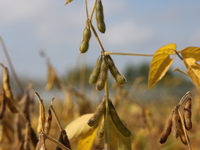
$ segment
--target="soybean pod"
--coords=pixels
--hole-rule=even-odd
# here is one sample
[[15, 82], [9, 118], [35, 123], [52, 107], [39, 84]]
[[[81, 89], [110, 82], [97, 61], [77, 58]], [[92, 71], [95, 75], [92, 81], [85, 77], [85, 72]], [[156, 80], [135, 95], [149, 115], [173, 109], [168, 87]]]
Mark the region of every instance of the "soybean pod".
[[190, 131], [192, 129], [192, 125], [191, 116], [192, 115], [191, 108], [191, 104], [192, 106], [191, 102], [191, 98], [189, 97], [186, 102], [184, 106], [184, 110], [183, 115], [184, 120], [185, 128]]
[[18, 111], [14, 104], [12, 103], [13, 99], [13, 95], [11, 90], [9, 78], [9, 73], [7, 67], [4, 67], [2, 63], [1, 66], [2, 66], [4, 70], [3, 71], [3, 88], [5, 92], [6, 100], [6, 104], [12, 113], [18, 113]]
[[104, 113], [106, 109], [105, 105], [106, 99], [105, 95], [101, 102], [98, 106], [94, 114], [90, 119], [88, 122], [88, 124], [91, 128], [92, 127], [98, 124], [100, 119]]
[[115, 108], [110, 100], [109, 101], [109, 112], [113, 122], [119, 131], [126, 137], [127, 137], [131, 136], [131, 132], [130, 131], [123, 123], [120, 119], [115, 109]]
[[102, 64], [101, 65], [100, 76], [96, 85], [96, 89], [99, 91], [100, 91], [104, 88], [106, 79], [107, 79], [108, 73], [108, 65], [107, 60], [106, 62], [104, 55], [103, 57]]
[[160, 138], [160, 141], [158, 141], [162, 144], [165, 143], [168, 137], [171, 132], [172, 124], [172, 115], [171, 115], [168, 120], [168, 122], [166, 127]]
[[2, 94], [0, 98], [1, 103], [0, 108], [0, 120], [3, 119], [6, 106], [6, 99], [5, 92], [3, 89]]
[[102, 60], [102, 56], [100, 55], [97, 60], [92, 72], [89, 79], [89, 83], [92, 84], [96, 83], [97, 79], [98, 79], [101, 67]]
[[109, 67], [109, 69], [112, 75], [119, 84], [125, 84], [126, 82], [126, 78], [122, 76], [120, 72], [118, 70], [114, 63], [114, 62], [111, 57], [112, 56], [109, 55], [105, 56], [105, 57], [108, 63]]
[[172, 121], [173, 135], [176, 137], [174, 138], [178, 138], [179, 134], [178, 126], [178, 122], [180, 118], [179, 113], [178, 115], [178, 110], [177, 106], [176, 106], [173, 111], [172, 116]]
[[101, 123], [97, 132], [97, 136], [98, 138], [102, 138], [104, 134], [105, 128], [105, 122], [104, 117], [103, 115], [101, 122]]
[[83, 35], [83, 39], [79, 48], [80, 53], [84, 53], [87, 52], [87, 51], [89, 47], [89, 41], [91, 37], [91, 32], [90, 27], [88, 22], [90, 21], [88, 19], [86, 22], [85, 30], [84, 28]]
[[187, 141], [184, 133], [182, 124], [180, 118], [178, 121], [178, 125], [179, 135], [181, 140], [183, 144], [187, 145]]
[[96, 9], [96, 16], [97, 26], [98, 30], [102, 33], [105, 33], [106, 29], [105, 23], [104, 20], [103, 6], [101, 0], [97, 0]]

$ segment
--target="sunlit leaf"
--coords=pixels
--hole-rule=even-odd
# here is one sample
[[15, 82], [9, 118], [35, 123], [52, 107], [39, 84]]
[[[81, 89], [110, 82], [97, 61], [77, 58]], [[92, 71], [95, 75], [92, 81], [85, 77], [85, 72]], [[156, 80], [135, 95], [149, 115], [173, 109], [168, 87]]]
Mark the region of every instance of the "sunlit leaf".
[[91, 129], [92, 130], [88, 124], [87, 123], [89, 119], [93, 116], [93, 113], [89, 114], [86, 114], [79, 117], [66, 126], [65, 130], [67, 133], [69, 141], [71, 139], [72, 139], [80, 137], [83, 135], [87, 134], [87, 131], [88, 133]]
[[193, 58], [185, 58], [187, 59], [183, 59], [185, 65], [187, 69], [187, 71], [186, 71], [193, 82], [196, 86], [200, 88], [200, 65], [198, 64], [197, 63], [195, 59]]
[[126, 137], [117, 129], [115, 125], [112, 121], [111, 117], [109, 115], [108, 120], [108, 126], [107, 130], [108, 136], [108, 142], [110, 149], [117, 150], [131, 150], [131, 135], [130, 137]]
[[170, 54], [176, 50], [176, 44], [172, 43], [162, 47], [155, 52], [157, 53], [155, 53], [152, 61], [150, 67], [149, 74], [148, 85], [148, 89], [152, 88], [158, 81], [162, 79], [171, 65], [174, 57], [171, 60], [170, 58]]
[[89, 132], [82, 136], [78, 143], [78, 150], [90, 150], [94, 141], [94, 139], [95, 139], [98, 128], [94, 129], [96, 130], [90, 130]]
[[195, 61], [200, 61], [200, 48], [198, 47], [188, 47], [186, 48], [182, 50], [181, 49], [181, 54], [183, 58], [193, 58], [197, 60]]
[[66, 5], [72, 1], [74, 0], [66, 0], [65, 5]]

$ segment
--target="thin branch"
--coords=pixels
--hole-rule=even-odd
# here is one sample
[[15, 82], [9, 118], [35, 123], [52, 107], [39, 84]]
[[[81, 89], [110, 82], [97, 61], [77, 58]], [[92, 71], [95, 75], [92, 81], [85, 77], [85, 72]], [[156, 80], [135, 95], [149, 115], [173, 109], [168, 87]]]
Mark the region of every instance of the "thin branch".
[[58, 141], [50, 136], [45, 134], [42, 132], [41, 135], [42, 133], [44, 137], [48, 139], [52, 142], [57, 145], [61, 148], [65, 149], [66, 150], [71, 150]]
[[[51, 105], [50, 108], [52, 111], [55, 117], [57, 124], [59, 128], [60, 132], [63, 131], [62, 127], [58, 118], [56, 114], [54, 108], [53, 110], [53, 105]], [[53, 100], [53, 99], [52, 98], [52, 100]]]
[[187, 143], [187, 144], [189, 148], [189, 150], [192, 150], [189, 139], [188, 140], [188, 136], [185, 128], [183, 119], [180, 111], [178, 107], [178, 112], [181, 120], [182, 126], [184, 133]]
[[183, 59], [177, 51], [175, 50], [176, 55], [182, 60], [183, 60]]
[[180, 68], [175, 68], [171, 71], [177, 71], [189, 77], [189, 75], [185, 72], [179, 69]]
[[181, 99], [179, 103], [180, 106], [186, 98], [187, 97], [191, 96], [191, 94], [192, 96], [191, 91], [188, 91]]
[[96, 7], [97, 0], [95, 0], [95, 1], [91, 14], [90, 18], [90, 22], [92, 22], [92, 18]]
[[24, 92], [23, 88], [17, 76], [13, 66], [10, 58], [8, 52], [4, 43], [3, 39], [0, 37], [0, 43], [1, 41], [2, 48], [5, 54], [9, 65], [12, 73], [14, 77], [21, 92], [22, 95]]
[[89, 21], [90, 26], [96, 38], [98, 43], [100, 46], [102, 52], [104, 52], [105, 51], [102, 44], [100, 40], [94, 27], [93, 26], [91, 21]]
[[107, 55], [122, 55], [135, 56], [141, 56], [148, 57], [152, 57], [155, 55], [153, 54], [149, 54], [135, 53], [130, 53], [116, 52], [111, 52], [108, 51], [104, 52], [105, 57]]
[[89, 20], [89, 15], [88, 11], [87, 0], [85, 0], [85, 6], [87, 19]]

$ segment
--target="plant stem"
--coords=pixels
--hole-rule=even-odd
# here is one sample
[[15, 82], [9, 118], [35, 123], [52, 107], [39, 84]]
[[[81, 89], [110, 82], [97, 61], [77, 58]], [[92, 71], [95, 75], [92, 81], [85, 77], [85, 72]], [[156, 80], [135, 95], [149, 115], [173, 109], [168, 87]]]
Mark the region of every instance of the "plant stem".
[[181, 99], [179, 103], [179, 105], [181, 105], [185, 99], [186, 97], [191, 96], [191, 92], [189, 90]]
[[[181, 120], [182, 126], [184, 133], [187, 143], [189, 150], [192, 150], [189, 139], [188, 140], [188, 136], [185, 128], [183, 119], [180, 111], [178, 107], [178, 112]], [[187, 94], [186, 92], [185, 96]]]
[[0, 37], [0, 41], [2, 46], [2, 48], [5, 54], [9, 65], [12, 73], [14, 77], [21, 92], [22, 95], [24, 92], [21, 84], [17, 76], [13, 66], [10, 58], [8, 52], [4, 43], [3, 39]]
[[175, 50], [176, 55], [182, 60], [183, 60], [183, 59], [177, 51]]
[[71, 150], [65, 146], [61, 143], [50, 136], [43, 133], [42, 133], [44, 137], [48, 139], [57, 145], [61, 148], [65, 149], [66, 150]]
[[97, 40], [99, 45], [100, 45], [101, 51], [104, 52], [105, 51], [101, 42], [98, 36], [94, 27], [93, 26], [91, 21], [89, 21], [90, 25], [90, 27], [91, 27], [94, 34]]
[[89, 19], [89, 16], [87, 4], [87, 0], [85, 0], [85, 4], [86, 12], [87, 19]]
[[63, 130], [59, 120], [54, 110], [52, 105], [51, 104], [50, 108], [52, 111], [56, 120], [57, 124], [61, 133], [62, 129]]
[[[109, 127], [108, 121], [109, 117], [109, 97], [108, 82], [108, 78], [107, 78], [105, 83], [105, 87], [106, 101], [106, 105], [105, 118], [104, 116], [105, 120], [104, 119], [105, 123], [105, 150], [109, 150], [110, 149], [108, 143], [108, 137], [109, 139], [108, 135], [109, 137], [108, 133]], [[107, 73], [108, 75], [108, 72]]]
[[105, 57], [107, 55], [122, 55], [135, 56], [139, 56], [152, 57], [155, 55], [153, 54], [148, 54], [134, 53], [130, 53], [116, 52], [111, 52], [108, 51], [104, 52]]
[[90, 22], [92, 22], [93, 13], [94, 13], [96, 6], [97, 0], [95, 0], [95, 1], [91, 14], [90, 18]]
[[189, 77], [187, 73], [183, 71], [178, 68], [175, 68], [171, 71], [177, 71]]

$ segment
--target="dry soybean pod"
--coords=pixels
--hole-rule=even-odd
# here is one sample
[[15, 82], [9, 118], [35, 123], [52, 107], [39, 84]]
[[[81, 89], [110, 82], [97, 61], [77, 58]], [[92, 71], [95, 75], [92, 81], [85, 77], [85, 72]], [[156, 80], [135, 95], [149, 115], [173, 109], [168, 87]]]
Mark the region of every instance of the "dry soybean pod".
[[89, 83], [92, 84], [96, 83], [97, 80], [100, 72], [102, 60], [102, 55], [100, 55], [97, 60], [92, 72], [89, 79]]
[[97, 90], [100, 91], [104, 88], [106, 79], [107, 79], [108, 71], [108, 65], [107, 60], [106, 62], [104, 55], [103, 57], [102, 64], [101, 65], [100, 76], [97, 82], [96, 87]]
[[35, 92], [35, 93], [38, 98], [40, 104], [39, 113], [38, 125], [37, 130], [38, 135], [40, 135], [41, 132], [44, 131], [45, 116], [45, 110], [43, 102], [43, 100], [42, 100], [37, 92]]
[[90, 21], [88, 19], [86, 22], [85, 30], [84, 28], [83, 35], [83, 39], [79, 48], [80, 53], [84, 53], [87, 52], [87, 51], [89, 47], [89, 41], [91, 37], [91, 32], [90, 27], [88, 22]]
[[103, 6], [101, 0], [97, 0], [96, 9], [96, 16], [97, 26], [98, 30], [102, 33], [105, 33], [106, 29], [105, 23], [104, 20]]
[[48, 112], [46, 117], [46, 121], [44, 127], [44, 133], [48, 135], [51, 127], [52, 116], [50, 108], [49, 107]]
[[[58, 141], [71, 150], [70, 142], [69, 142], [66, 131], [64, 130], [63, 129], [60, 133], [60, 137], [59, 137]], [[62, 150], [62, 147], [61, 149], [58, 145], [55, 150]]]
[[97, 136], [98, 138], [102, 138], [104, 134], [105, 128], [105, 124], [104, 117], [103, 115], [101, 122], [101, 123], [97, 132]]
[[167, 125], [164, 131], [161, 136], [159, 141], [161, 144], [165, 143], [168, 137], [171, 132], [172, 124], [172, 116], [171, 114], [168, 120]]
[[176, 105], [175, 107], [172, 114], [172, 121], [173, 135], [176, 137], [174, 138], [178, 138], [179, 134], [178, 125], [178, 121], [180, 118], [179, 114], [178, 113], [178, 108]]
[[4, 90], [2, 92], [1, 102], [0, 113], [0, 121], [4, 116], [4, 114], [6, 106], [6, 98]]
[[100, 118], [101, 118], [105, 111], [106, 107], [105, 106], [106, 98], [105, 95], [101, 102], [98, 106], [93, 116], [92, 116], [88, 122], [88, 124], [91, 128], [92, 127], [99, 123]]
[[7, 68], [3, 66], [3, 64], [0, 65], [3, 67], [4, 71], [3, 72], [3, 90], [4, 88], [6, 99], [7, 97], [6, 104], [12, 113], [18, 113], [18, 111], [14, 104], [12, 103], [13, 97], [13, 96], [10, 85], [9, 77], [9, 73]]
[[112, 59], [110, 55], [109, 55], [105, 56], [105, 57], [108, 63], [109, 67], [109, 69], [112, 75], [119, 84], [125, 84], [126, 82], [126, 78], [121, 75], [121, 74], [116, 67], [113, 60]]
[[32, 127], [30, 125], [30, 135], [33, 146], [36, 147], [38, 142], [38, 139]]
[[191, 104], [192, 106], [191, 102], [191, 98], [189, 96], [188, 99], [187, 99], [185, 104], [184, 107], [183, 117], [184, 119], [185, 128], [190, 131], [192, 129], [192, 125], [191, 116], [192, 115], [191, 108]]
[[181, 140], [183, 144], [187, 145], [187, 141], [184, 133], [182, 124], [180, 119], [179, 117], [178, 124], [179, 135]]
[[123, 123], [120, 119], [115, 109], [115, 108], [110, 100], [109, 101], [109, 112], [113, 122], [119, 131], [126, 137], [127, 137], [131, 136], [131, 132], [130, 131]]
[[24, 139], [24, 147], [23, 145], [24, 149], [25, 150], [29, 150], [30, 148], [29, 140], [30, 138], [30, 125], [28, 121], [26, 124], [25, 134]]

